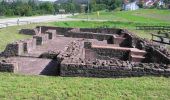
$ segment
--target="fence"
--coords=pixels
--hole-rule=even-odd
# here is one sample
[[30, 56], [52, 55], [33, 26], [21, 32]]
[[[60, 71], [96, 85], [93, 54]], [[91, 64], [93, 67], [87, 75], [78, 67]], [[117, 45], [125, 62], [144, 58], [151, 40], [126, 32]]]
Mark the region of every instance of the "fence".
[[170, 26], [136, 26], [136, 30], [170, 30]]
[[167, 37], [154, 34], [152, 34], [152, 41], [161, 43], [170, 45], [170, 39]]

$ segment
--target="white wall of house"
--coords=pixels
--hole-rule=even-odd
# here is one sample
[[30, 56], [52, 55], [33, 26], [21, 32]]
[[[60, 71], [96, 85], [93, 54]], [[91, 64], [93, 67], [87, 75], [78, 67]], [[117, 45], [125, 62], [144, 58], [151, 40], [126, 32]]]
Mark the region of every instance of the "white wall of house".
[[131, 2], [133, 3], [124, 4], [123, 7], [124, 10], [135, 10], [139, 9], [139, 7], [136, 2]]

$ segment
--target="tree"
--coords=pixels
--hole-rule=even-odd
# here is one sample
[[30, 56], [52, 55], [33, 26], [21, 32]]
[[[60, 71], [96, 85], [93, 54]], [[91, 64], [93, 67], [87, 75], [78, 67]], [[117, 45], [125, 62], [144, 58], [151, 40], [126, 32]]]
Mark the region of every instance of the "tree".
[[53, 4], [50, 2], [45, 2], [40, 4], [40, 8], [43, 12], [45, 14], [53, 14], [55, 10]]

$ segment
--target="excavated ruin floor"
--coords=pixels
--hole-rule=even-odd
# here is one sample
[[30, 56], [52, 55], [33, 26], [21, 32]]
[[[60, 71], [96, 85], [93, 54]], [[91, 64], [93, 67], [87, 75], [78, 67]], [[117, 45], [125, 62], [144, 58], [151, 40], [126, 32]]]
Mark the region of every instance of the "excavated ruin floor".
[[[41, 46], [37, 46], [37, 48], [33, 50], [26, 54], [24, 54], [19, 57], [14, 57], [8, 58], [9, 60], [14, 62], [18, 62], [18, 71], [16, 73], [20, 74], [31, 75], [59, 75], [59, 71], [58, 73], [60, 67], [58, 62], [56, 60], [41, 58], [39, 58], [41, 54], [42, 54], [49, 51], [57, 52], [61, 52], [65, 50], [68, 45], [70, 45], [71, 42], [79, 40], [84, 41], [86, 40], [82, 38], [73, 38], [61, 36], [57, 36], [55, 39], [51, 40], [50, 40], [42, 45]], [[108, 47], [110, 46], [114, 46], [114, 48], [120, 48], [116, 45], [111, 44], [107, 44], [107, 41], [100, 41], [93, 39], [89, 39], [88, 41], [92, 42], [93, 45], [100, 46], [100, 47], [104, 46]], [[81, 55], [83, 54], [78, 54]]]
[[[8, 58], [9, 60], [14, 62], [18, 62], [18, 71], [16, 73], [20, 74], [31, 75], [58, 75], [59, 73], [57, 71], [59, 67], [58, 66], [58, 62], [54, 60], [48, 59], [44, 59], [38, 58], [40, 55], [46, 52], [50, 51], [57, 52], [61, 52], [72, 42], [78, 40], [85, 40], [81, 38], [73, 38], [61, 36], [57, 36], [55, 39], [51, 40], [50, 40], [42, 45], [41, 46], [37, 46], [37, 48], [33, 50], [26, 54], [24, 54], [19, 57], [14, 57]], [[93, 44], [98, 45], [108, 45], [107, 42], [108, 41], [100, 41], [93, 39], [90, 40]]]

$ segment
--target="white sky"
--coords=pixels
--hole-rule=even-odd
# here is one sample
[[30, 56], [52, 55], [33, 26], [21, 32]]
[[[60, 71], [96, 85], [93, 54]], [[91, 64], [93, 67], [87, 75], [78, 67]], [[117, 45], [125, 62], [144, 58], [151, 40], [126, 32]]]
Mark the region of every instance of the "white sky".
[[57, 1], [55, 0], [39, 0], [42, 1]]

